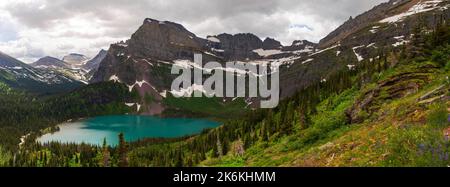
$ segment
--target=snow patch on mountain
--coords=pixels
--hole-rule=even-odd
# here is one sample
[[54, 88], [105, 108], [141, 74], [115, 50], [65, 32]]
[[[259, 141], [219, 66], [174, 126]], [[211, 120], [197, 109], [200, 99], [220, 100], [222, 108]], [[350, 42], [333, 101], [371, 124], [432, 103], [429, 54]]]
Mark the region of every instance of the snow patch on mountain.
[[179, 88], [179, 90], [174, 90], [170, 91], [172, 95], [179, 97], [183, 97], [183, 96], [187, 97], [188, 96], [192, 96], [192, 94], [196, 91], [206, 94], [208, 94], [206, 90], [204, 89], [203, 85], [199, 85], [193, 84], [193, 85], [186, 88]]
[[136, 103], [137, 107], [137, 112], [139, 112], [141, 108], [141, 105], [138, 103]]
[[141, 87], [145, 84], [149, 84], [147, 81], [143, 80], [141, 81], [137, 81], [136, 80], [135, 85], [139, 85], [137, 86]]
[[349, 70], [353, 70], [356, 66], [357, 65], [347, 65], [347, 66]]
[[302, 62], [302, 64], [305, 64], [314, 60], [315, 59], [310, 59], [312, 58], [308, 59]]
[[360, 48], [364, 47], [364, 45], [360, 46], [357, 46], [352, 48], [354, 53], [358, 60], [360, 62], [364, 60], [364, 59], [359, 53], [358, 54], [356, 50]]
[[220, 39], [216, 38], [218, 37], [209, 36], [208, 38], [207, 36], [207, 40], [215, 43], [220, 43], [221, 42]]
[[226, 51], [222, 49], [220, 49], [212, 48], [210, 49], [214, 52], [217, 52], [222, 53]]
[[406, 44], [410, 42], [404, 39], [406, 38], [403, 36], [398, 36], [393, 38], [397, 40], [397, 42], [391, 45], [394, 47], [398, 47]]
[[[129, 90], [129, 92], [133, 92], [132, 91], [136, 85], [137, 86], [141, 87], [145, 84], [146, 84], [150, 86], [151, 86], [148, 82], [144, 80], [140, 81], [138, 81], [136, 80], [134, 84], [131, 85], [127, 85], [127, 86]], [[111, 77], [114, 78], [116, 77]]]
[[438, 4], [442, 2], [442, 0], [433, 0], [429, 1], [420, 1], [415, 5], [412, 7], [407, 11], [403, 13], [386, 18], [380, 21], [380, 23], [395, 23], [401, 21], [405, 18], [419, 13], [426, 12], [439, 8]]
[[279, 54], [285, 53], [280, 50], [267, 50], [261, 49], [257, 49], [255, 50], [252, 51], [256, 53], [260, 56], [265, 57], [274, 55]]
[[125, 103], [125, 105], [129, 107], [134, 107], [135, 106], [137, 107], [136, 111], [137, 109], [137, 112], [139, 112], [142, 106], [138, 103]]
[[167, 90], [163, 90], [165, 91], [158, 93], [162, 96], [160, 97], [166, 98], [167, 96]]
[[295, 46], [300, 46], [304, 44], [304, 42], [300, 40], [301, 41], [296, 41], [292, 44]]
[[338, 47], [341, 45], [339, 44], [337, 45], [336, 45], [329, 47], [325, 49], [320, 50], [314, 53], [309, 55], [309, 56], [313, 56], [327, 51]]
[[116, 75], [112, 75], [109, 79], [109, 81], [117, 82], [120, 83], [121, 82], [118, 76]]
[[305, 46], [305, 48], [301, 50], [294, 51], [291, 53], [298, 54], [306, 53], [310, 53], [314, 52], [314, 47], [312, 46]]
[[368, 45], [367, 44], [366, 48], [371, 48], [369, 47], [377, 48], [376, 43], [372, 43]]
[[371, 30], [369, 30], [370, 32], [374, 34], [378, 32], [378, 29], [381, 27], [379, 26], [373, 26]]

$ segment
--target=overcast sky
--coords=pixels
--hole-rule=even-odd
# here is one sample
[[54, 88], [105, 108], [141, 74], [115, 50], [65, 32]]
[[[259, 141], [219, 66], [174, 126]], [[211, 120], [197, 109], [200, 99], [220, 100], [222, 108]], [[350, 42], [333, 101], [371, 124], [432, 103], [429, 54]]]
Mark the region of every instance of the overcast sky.
[[285, 45], [290, 45], [293, 40], [304, 39], [317, 42], [341, 24], [351, 16], [355, 16], [387, 0], [0, 0], [0, 51], [24, 61], [28, 63], [44, 56], [52, 56], [60, 58], [69, 53], [80, 53], [92, 57], [101, 49], [108, 49], [110, 43], [128, 39], [131, 35], [142, 23], [146, 17], [157, 19], [163, 21], [171, 21], [180, 23], [200, 37], [219, 34], [224, 32], [233, 34], [242, 32], [255, 34], [262, 38], [271, 37], [278, 39]]

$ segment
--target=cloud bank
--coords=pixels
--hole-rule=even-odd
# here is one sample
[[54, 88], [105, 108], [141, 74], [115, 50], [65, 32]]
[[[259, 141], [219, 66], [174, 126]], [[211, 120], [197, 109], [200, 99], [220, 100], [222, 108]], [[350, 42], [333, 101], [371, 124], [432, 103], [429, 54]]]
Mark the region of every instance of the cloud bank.
[[142, 23], [145, 18], [152, 18], [164, 21], [171, 21], [181, 23], [189, 30], [201, 37], [223, 33], [253, 33], [262, 38], [269, 37], [278, 39], [285, 45], [289, 45], [293, 40], [304, 39], [317, 42], [341, 24], [351, 16], [355, 16], [387, 0], [254, 0], [128, 0], [59, 0], [55, 1], [45, 0], [1, 0], [0, 5], [0, 51], [9, 54], [26, 62], [32, 62], [43, 56], [52, 56], [60, 58], [69, 53], [79, 53], [94, 56], [101, 48], [107, 49], [110, 44], [122, 40], [126, 40]]

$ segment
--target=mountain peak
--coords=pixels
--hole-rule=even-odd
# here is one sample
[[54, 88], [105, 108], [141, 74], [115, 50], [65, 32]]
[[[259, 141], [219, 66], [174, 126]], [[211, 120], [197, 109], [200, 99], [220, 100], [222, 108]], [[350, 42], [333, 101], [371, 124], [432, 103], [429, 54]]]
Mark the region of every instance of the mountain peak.
[[392, 23], [407, 22], [407, 24], [402, 24], [408, 26], [414, 25], [418, 22], [417, 19], [406, 19], [422, 14], [422, 15], [433, 10], [440, 8], [441, 11], [448, 9], [449, 4], [448, 1], [442, 0], [393, 0], [380, 4], [362, 14], [352, 18], [348, 20], [343, 24], [320, 41], [319, 46], [321, 48], [325, 48], [337, 43], [351, 35], [360, 31], [374, 24], [383, 23]]
[[106, 50], [102, 49], [101, 49], [97, 55], [95, 57], [88, 61], [82, 66], [84, 69], [92, 71], [92, 70], [96, 71], [98, 68], [101, 62], [106, 56], [108, 52]]
[[133, 54], [128, 55], [133, 55], [155, 57], [168, 60], [171, 59], [181, 58], [180, 51], [186, 51], [186, 48], [191, 48], [200, 50], [203, 47], [196, 35], [189, 31], [183, 26], [177, 23], [166, 21], [161, 21], [149, 18], [146, 18], [143, 24], [131, 37], [127, 42], [126, 45], [120, 44], [118, 46], [124, 46], [128, 47], [129, 51], [133, 51]]
[[79, 65], [84, 63], [88, 60], [90, 59], [84, 55], [76, 53], [70, 53], [70, 54], [63, 57], [62, 61], [63, 61], [72, 65]]
[[84, 55], [77, 53], [71, 53], [68, 55], [75, 56], [84, 56]]
[[186, 31], [190, 32], [184, 27], [184, 26], [178, 23], [173, 22], [169, 21], [162, 21], [150, 18], [146, 18], [143, 23], [143, 25], [156, 25], [160, 27], [168, 26], [169, 27], [178, 29]]
[[263, 49], [266, 50], [275, 49], [279, 49], [283, 47], [281, 43], [281, 42], [278, 41], [273, 38], [267, 37], [263, 42]]
[[45, 57], [40, 58], [43, 59], [53, 59], [60, 60], [54, 57], [49, 56], [45, 56]]
[[160, 24], [173, 23], [168, 21], [163, 21], [151, 18], [145, 18], [143, 22], [143, 24], [156, 24], [154, 23]]
[[[18, 88], [16, 89], [26, 90], [35, 93], [50, 93], [65, 92], [81, 86], [81, 82], [79, 82], [69, 77], [57, 72], [52, 71], [48, 71], [44, 69], [35, 68], [16, 59], [6, 54], [0, 52], [0, 70], [5, 70], [0, 76], [0, 80], [9, 80], [3, 83], [5, 83], [12, 88]], [[51, 57], [45, 57], [40, 59], [43, 61], [46, 60], [55, 60], [52, 62], [61, 62], [61, 60]]]
[[34, 67], [42, 66], [47, 67], [68, 67], [69, 65], [65, 62], [61, 60], [54, 57], [48, 56], [44, 56], [46, 57], [41, 58], [35, 62], [31, 64]]
[[21, 66], [25, 64], [20, 61], [0, 51], [0, 67], [8, 67]]

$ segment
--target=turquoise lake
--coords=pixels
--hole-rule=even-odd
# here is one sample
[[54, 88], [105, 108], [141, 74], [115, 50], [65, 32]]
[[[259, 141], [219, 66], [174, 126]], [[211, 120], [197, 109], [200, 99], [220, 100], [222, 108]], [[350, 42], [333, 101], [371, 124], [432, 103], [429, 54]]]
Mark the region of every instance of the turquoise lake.
[[120, 116], [109, 116], [97, 117], [75, 122], [70, 122], [59, 125], [60, 131], [51, 134], [47, 134], [37, 139], [38, 142], [45, 143], [50, 142], [73, 143], [85, 143], [95, 145], [100, 145], [103, 143], [103, 139], [106, 138], [108, 145], [114, 146], [118, 144], [118, 134], [123, 132], [127, 141], [134, 141], [145, 138], [174, 138], [197, 134], [205, 129], [218, 127], [222, 124], [212, 121], [200, 119], [170, 118], [163, 118], [148, 116], [140, 116], [122, 115]]

